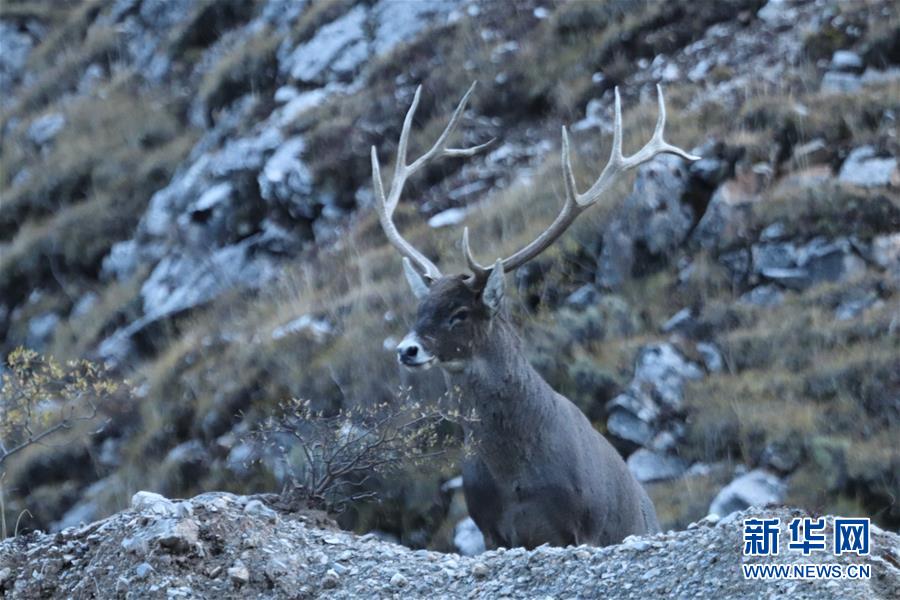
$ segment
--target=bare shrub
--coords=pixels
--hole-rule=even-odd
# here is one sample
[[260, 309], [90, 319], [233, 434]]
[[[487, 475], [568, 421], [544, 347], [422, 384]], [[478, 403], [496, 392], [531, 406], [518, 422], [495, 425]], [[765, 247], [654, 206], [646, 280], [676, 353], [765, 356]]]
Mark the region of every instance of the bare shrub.
[[366, 485], [373, 477], [430, 459], [447, 451], [448, 444], [442, 427], [449, 422], [448, 416], [435, 409], [426, 409], [404, 396], [398, 404], [388, 403], [344, 409], [331, 413], [313, 409], [310, 400], [292, 399], [281, 404], [279, 414], [268, 419], [254, 431], [252, 437], [277, 454], [284, 463], [286, 483], [282, 496], [331, 513], [341, 513], [350, 503], [373, 499], [376, 493], [366, 489]]

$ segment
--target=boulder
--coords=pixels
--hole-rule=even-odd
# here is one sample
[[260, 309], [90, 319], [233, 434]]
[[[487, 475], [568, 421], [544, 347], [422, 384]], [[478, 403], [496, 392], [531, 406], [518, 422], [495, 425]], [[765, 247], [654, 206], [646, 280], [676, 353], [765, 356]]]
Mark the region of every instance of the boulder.
[[713, 500], [709, 509], [709, 513], [724, 517], [738, 511], [751, 507], [763, 507], [781, 502], [786, 492], [786, 485], [778, 476], [764, 469], [756, 469], [736, 478], [719, 492]]
[[635, 270], [655, 260], [664, 261], [685, 239], [693, 225], [694, 219], [693, 209], [682, 198], [687, 187], [688, 175], [685, 160], [673, 155], [661, 155], [639, 168], [632, 193], [625, 200], [617, 215], [606, 228], [603, 235], [603, 247], [598, 267], [597, 282], [602, 287], [615, 289], [631, 276]]
[[889, 185], [898, 165], [896, 157], [886, 156], [878, 156], [873, 146], [863, 146], [853, 150], [841, 166], [838, 178], [842, 182], [865, 187], [883, 187]]
[[637, 480], [643, 483], [671, 479], [681, 476], [685, 471], [687, 467], [686, 463], [677, 456], [662, 454], [642, 448], [636, 451], [628, 457], [627, 464], [630, 470]]

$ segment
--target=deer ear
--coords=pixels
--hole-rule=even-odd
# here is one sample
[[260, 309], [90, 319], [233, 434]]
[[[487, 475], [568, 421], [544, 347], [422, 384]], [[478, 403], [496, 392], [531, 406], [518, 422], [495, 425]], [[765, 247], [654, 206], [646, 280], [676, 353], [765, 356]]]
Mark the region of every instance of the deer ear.
[[482, 301], [489, 310], [491, 314], [495, 314], [499, 310], [504, 294], [504, 274], [502, 261], [498, 258], [491, 271], [482, 293]]
[[428, 286], [423, 278], [416, 272], [408, 258], [404, 257], [402, 261], [404, 273], [413, 293], [417, 299], [421, 299], [428, 294]]

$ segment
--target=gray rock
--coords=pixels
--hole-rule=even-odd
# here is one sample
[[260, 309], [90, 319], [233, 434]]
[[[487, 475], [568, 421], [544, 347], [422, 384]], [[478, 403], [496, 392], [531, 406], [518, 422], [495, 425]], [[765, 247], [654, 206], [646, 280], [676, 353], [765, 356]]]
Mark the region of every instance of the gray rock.
[[829, 71], [824, 74], [821, 85], [822, 91], [832, 93], [854, 93], [859, 91], [862, 87], [862, 82], [860, 76], [850, 73], [833, 71]]
[[749, 507], [762, 507], [779, 503], [783, 500], [786, 490], [786, 484], [774, 474], [763, 469], [755, 469], [735, 479], [721, 490], [711, 503], [709, 512], [723, 517], [737, 511], [743, 510]]
[[748, 304], [764, 307], [773, 307], [782, 303], [784, 298], [784, 292], [776, 286], [771, 284], [765, 284], [756, 287], [745, 293], [740, 297], [739, 301]]
[[648, 345], [640, 351], [636, 363], [634, 377], [630, 386], [642, 389], [650, 389], [655, 400], [675, 411], [681, 410], [683, 399], [683, 386], [686, 380], [703, 378], [703, 373], [698, 366], [684, 358], [671, 344], [665, 343]]
[[303, 332], [309, 333], [316, 341], [323, 341], [333, 332], [333, 328], [330, 323], [322, 319], [319, 319], [307, 314], [296, 318], [275, 328], [272, 332], [272, 339], [275, 340], [281, 339], [289, 335], [294, 335]]
[[679, 477], [685, 472], [687, 465], [683, 460], [676, 456], [662, 454], [641, 448], [630, 455], [627, 460], [627, 465], [634, 476], [642, 483], [656, 481], [672, 479]]
[[295, 219], [313, 219], [317, 216], [316, 201], [311, 197], [313, 190], [313, 174], [300, 158], [305, 149], [305, 143], [299, 135], [283, 142], [265, 164], [257, 180], [262, 198], [274, 205], [284, 207], [288, 214]]
[[93, 309], [99, 297], [95, 292], [85, 292], [74, 305], [70, 313], [70, 319], [75, 318], [77, 319], [86, 315]]
[[29, 55], [35, 43], [32, 37], [27, 31], [23, 31], [11, 22], [0, 21], [0, 97], [4, 98], [3, 102], [11, 99], [14, 85], [19, 81]]
[[38, 316], [31, 319], [28, 323], [28, 327], [26, 341], [26, 345], [30, 348], [39, 350], [45, 348], [52, 339], [55, 332], [61, 320], [60, 316], [55, 313], [50, 312]]
[[166, 517], [184, 516], [185, 512], [179, 505], [159, 494], [147, 491], [139, 491], [132, 496], [131, 504], [131, 508], [140, 513]]
[[372, 12], [376, 22], [373, 43], [374, 55], [383, 55], [392, 50], [399, 44], [410, 39], [430, 24], [433, 20], [449, 13], [453, 8], [459, 4], [458, 0], [432, 0], [428, 2], [408, 2], [404, 0], [380, 0]]
[[451, 208], [433, 215], [427, 222], [428, 226], [434, 229], [457, 225], [464, 221], [468, 211], [464, 208]]
[[147, 579], [155, 570], [150, 564], [146, 562], [142, 562], [135, 567], [135, 577], [140, 580]]
[[617, 409], [610, 413], [607, 423], [607, 429], [609, 433], [623, 440], [630, 442], [639, 446], [643, 446], [650, 442], [653, 436], [653, 430], [651, 426], [634, 415], [630, 412], [625, 410]]
[[283, 73], [289, 74], [291, 78], [302, 83], [311, 83], [324, 84], [337, 75], [327, 70], [338, 62], [337, 70], [341, 75], [352, 71], [366, 59], [367, 38], [365, 29], [368, 13], [364, 5], [357, 5], [344, 15], [319, 28], [314, 36], [307, 42], [298, 46], [282, 59], [280, 67]]
[[773, 267], [764, 269], [759, 273], [765, 278], [780, 284], [784, 287], [796, 290], [802, 290], [809, 286], [811, 282], [809, 274], [805, 269], [797, 268], [779, 268]]
[[120, 282], [129, 279], [135, 272], [139, 261], [137, 241], [132, 239], [114, 243], [108, 255], [102, 260], [101, 277], [105, 280], [115, 279]]
[[706, 249], [720, 249], [725, 248], [747, 238], [749, 234], [749, 227], [753, 204], [759, 201], [759, 196], [748, 189], [745, 183], [735, 180], [729, 180], [719, 186], [713, 194], [705, 211], [691, 236], [692, 241]]
[[892, 175], [896, 172], [898, 163], [896, 157], [878, 157], [873, 146], [863, 146], [853, 150], [842, 165], [838, 177], [839, 181], [865, 187], [882, 187], [890, 184]]
[[711, 373], [721, 372], [725, 364], [720, 351], [714, 344], [706, 342], [699, 342], [696, 346], [697, 350], [700, 354], [707, 371]]
[[765, 271], [775, 269], [788, 269], [798, 266], [799, 260], [799, 256], [796, 245], [790, 242], [755, 243], [751, 248], [752, 266], [754, 273], [761, 274]]
[[227, 574], [232, 583], [238, 586], [248, 583], [250, 579], [249, 571], [243, 562], [239, 560], [227, 569]]
[[792, 154], [791, 161], [793, 168], [798, 169], [827, 162], [830, 156], [830, 148], [823, 138], [815, 138], [815, 139], [795, 147]]
[[66, 123], [65, 117], [59, 113], [49, 113], [35, 119], [28, 128], [28, 139], [37, 146], [42, 147], [51, 142], [62, 130]]
[[857, 73], [862, 72], [864, 64], [862, 58], [854, 52], [846, 50], [837, 50], [833, 55], [830, 65], [830, 69], [837, 71], [844, 71]]
[[593, 284], [585, 284], [567, 297], [564, 303], [577, 309], [583, 309], [597, 302], [600, 296], [599, 290]]
[[693, 209], [681, 199], [687, 186], [687, 169], [684, 160], [671, 155], [661, 155], [639, 168], [632, 193], [627, 197], [617, 215], [604, 231], [604, 241], [598, 268], [597, 281], [602, 287], [615, 288], [631, 277], [635, 264], [637, 246], [654, 257], [665, 258], [683, 242], [693, 225]]
[[254, 499], [247, 502], [243, 509], [245, 514], [260, 518], [269, 521], [274, 522], [278, 520], [278, 516], [276, 512], [257, 499]]
[[664, 333], [670, 333], [674, 331], [684, 329], [690, 326], [694, 321], [691, 309], [689, 308], [683, 308], [677, 312], [664, 323], [661, 327], [661, 331]]
[[391, 577], [390, 581], [390, 585], [395, 588], [404, 588], [410, 583], [406, 576], [399, 572], [397, 572]]
[[454, 530], [453, 544], [457, 551], [464, 556], [473, 556], [484, 552], [486, 548], [484, 538], [482, 533], [471, 517], [467, 517], [457, 523]]

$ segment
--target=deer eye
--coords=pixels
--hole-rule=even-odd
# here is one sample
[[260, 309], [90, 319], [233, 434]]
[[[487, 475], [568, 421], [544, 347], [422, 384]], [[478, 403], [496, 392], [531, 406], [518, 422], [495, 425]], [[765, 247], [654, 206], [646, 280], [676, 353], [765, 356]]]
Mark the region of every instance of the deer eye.
[[469, 309], [464, 307], [460, 308], [453, 312], [448, 321], [448, 325], [452, 327], [468, 319], [469, 315]]

